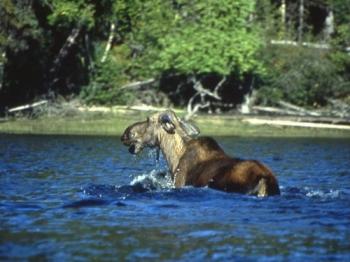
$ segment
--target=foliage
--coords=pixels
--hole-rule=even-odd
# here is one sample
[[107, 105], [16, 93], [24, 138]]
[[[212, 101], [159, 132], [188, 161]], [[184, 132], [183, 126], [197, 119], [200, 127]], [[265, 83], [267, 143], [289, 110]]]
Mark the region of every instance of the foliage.
[[85, 0], [55, 0], [51, 2], [53, 12], [47, 17], [49, 24], [53, 25], [57, 25], [59, 27], [67, 27], [74, 26], [78, 24], [84, 25], [88, 28], [92, 28], [94, 25], [94, 7], [92, 4], [88, 4]]
[[[309, 29], [303, 30], [303, 40], [308, 39], [306, 32], [310, 32], [310, 39], [322, 39], [332, 46], [328, 51], [298, 46], [270, 46], [271, 40], [296, 40], [299, 13], [296, 2], [287, 1], [286, 17], [287, 23], [283, 24], [280, 6], [281, 1], [273, 0], [190, 0], [96, 0], [1, 0], [0, 5], [0, 113], [6, 107], [29, 102], [41, 96], [46, 96], [51, 92], [70, 97], [78, 95], [88, 103], [111, 104], [133, 102], [133, 94], [120, 88], [127, 83], [156, 77], [171, 88], [166, 90], [169, 96], [181, 89], [180, 100], [183, 105], [193, 95], [192, 76], [201, 81], [204, 88], [213, 88], [225, 75], [227, 80], [220, 91], [226, 103], [238, 103], [246, 92], [250, 92], [253, 81], [256, 89], [260, 88], [261, 101], [267, 103], [283, 99], [302, 106], [325, 105], [328, 97], [349, 96], [350, 68], [350, 55], [345, 51], [350, 45], [350, 1], [328, 0], [305, 1], [305, 28], [311, 27], [312, 17], [308, 16], [308, 7], [334, 11], [335, 32], [327, 39], [322, 38], [322, 27], [317, 36]], [[78, 28], [79, 32], [69, 50], [65, 48], [71, 39], [72, 32]], [[182, 79], [175, 83], [171, 82], [170, 75]], [[107, 52], [107, 62], [101, 62], [101, 58]], [[108, 44], [112, 45], [111, 50], [107, 48]]]
[[333, 45], [334, 51], [330, 55], [331, 59], [337, 66], [340, 75], [348, 82], [350, 82], [350, 52], [345, 49], [350, 47], [350, 19], [349, 15], [350, 9], [350, 1], [333, 0], [329, 0], [331, 6], [333, 7], [334, 11], [337, 15], [335, 16], [336, 24], [336, 31], [331, 41], [332, 47]]
[[147, 43], [142, 59], [153, 61], [152, 68], [155, 72], [162, 72], [170, 70], [183, 74], [193, 75], [214, 73], [222, 75], [228, 75], [233, 72], [240, 74], [261, 69], [261, 65], [255, 56], [256, 52], [261, 45], [260, 39], [257, 31], [248, 20], [254, 9], [254, 1], [230, 1], [226, 0], [218, 1], [198, 1], [176, 1], [176, 5], [172, 5], [170, 1], [154, 1], [157, 3], [151, 9], [145, 4], [146, 11], [141, 23], [140, 28], [136, 30], [141, 36], [141, 40]]
[[42, 32], [38, 26], [38, 22], [33, 11], [30, 7], [25, 1], [21, 2], [21, 1], [4, 0], [0, 2], [0, 49], [1, 53], [7, 50], [11, 50], [13, 54], [30, 48], [30, 41], [41, 41]]
[[133, 96], [131, 92], [127, 90], [122, 90], [121, 88], [127, 81], [125, 70], [128, 68], [128, 62], [125, 58], [130, 50], [125, 46], [121, 46], [113, 50], [114, 56], [108, 59], [104, 63], [100, 62], [96, 64], [92, 74], [90, 84], [84, 87], [83, 86], [80, 96], [83, 100], [90, 104], [102, 104], [106, 105], [119, 104], [126, 104], [132, 100]]
[[81, 91], [80, 96], [86, 103], [91, 104], [113, 105], [114, 104], [126, 104], [131, 101], [132, 94], [120, 89], [118, 85], [118, 81], [120, 84], [120, 79], [118, 79], [114, 82], [114, 78], [116, 78], [115, 69], [114, 63], [108, 60], [104, 63], [97, 66], [94, 78], [93, 79], [88, 86], [83, 87]]
[[266, 50], [265, 60], [269, 69], [268, 75], [265, 80], [264, 85], [260, 91], [260, 98], [266, 103], [272, 103], [282, 99], [301, 106], [321, 106], [327, 104], [327, 99], [331, 97], [340, 97], [347, 93], [350, 88], [350, 83], [340, 76], [336, 64], [332, 62], [328, 51], [306, 48], [282, 47], [278, 48], [274, 47], [270, 47], [270, 49]]
[[[42, 70], [46, 55], [43, 49], [45, 42], [43, 33], [35, 14], [28, 1], [17, 1], [5, 0], [0, 2], [0, 68], [1, 72], [0, 85], [0, 113], [4, 108], [4, 106], [17, 103], [31, 99], [37, 90], [27, 83], [35, 85], [40, 89], [43, 82], [43, 77], [38, 73]], [[38, 62], [33, 64], [33, 60]]]

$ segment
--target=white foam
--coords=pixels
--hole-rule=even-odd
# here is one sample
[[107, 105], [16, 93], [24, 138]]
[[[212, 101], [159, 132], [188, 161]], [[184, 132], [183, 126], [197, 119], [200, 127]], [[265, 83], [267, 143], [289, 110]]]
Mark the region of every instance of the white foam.
[[154, 169], [148, 173], [137, 176], [130, 182], [130, 185], [142, 184], [144, 187], [148, 188], [163, 189], [167, 189], [174, 188], [174, 185], [171, 179], [169, 174], [164, 175], [164, 171], [162, 171]]
[[313, 190], [309, 188], [305, 188], [306, 192], [307, 190], [306, 196], [309, 197], [315, 197], [325, 199], [334, 199], [339, 197], [340, 195], [340, 190], [335, 190], [331, 189], [326, 191], [320, 190]]

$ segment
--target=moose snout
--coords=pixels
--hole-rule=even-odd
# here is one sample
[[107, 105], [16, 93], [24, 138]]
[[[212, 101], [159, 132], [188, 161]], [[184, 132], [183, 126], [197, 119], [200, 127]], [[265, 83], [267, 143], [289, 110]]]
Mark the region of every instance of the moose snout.
[[129, 131], [128, 130], [124, 130], [126, 131], [122, 134], [121, 138], [121, 142], [125, 145], [129, 145], [131, 141], [130, 142], [130, 138]]

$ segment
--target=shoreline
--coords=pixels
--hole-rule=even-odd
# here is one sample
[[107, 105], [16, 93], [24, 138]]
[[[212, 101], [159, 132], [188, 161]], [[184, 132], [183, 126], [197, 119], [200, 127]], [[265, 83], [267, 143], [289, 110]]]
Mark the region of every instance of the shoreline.
[[[163, 108], [156, 108], [150, 107], [146, 109], [121, 107], [114, 107], [106, 110], [101, 107], [101, 110], [96, 110], [90, 111], [85, 108], [79, 110], [73, 114], [62, 116], [55, 115], [51, 116], [42, 116], [34, 119], [24, 118], [12, 118], [5, 121], [0, 121], [0, 134], [17, 134], [48, 135], [85, 135], [108, 136], [120, 136], [127, 126], [135, 122], [144, 120], [149, 115], [156, 111], [163, 110]], [[293, 121], [289, 118], [282, 117], [238, 115], [216, 115], [202, 114], [193, 118], [192, 122], [198, 126], [201, 131], [201, 135], [210, 136], [230, 136], [253, 137], [287, 137], [350, 138], [350, 125], [342, 125], [315, 123], [299, 121], [300, 122]], [[178, 115], [184, 116], [186, 111], [180, 110], [174, 110]]]

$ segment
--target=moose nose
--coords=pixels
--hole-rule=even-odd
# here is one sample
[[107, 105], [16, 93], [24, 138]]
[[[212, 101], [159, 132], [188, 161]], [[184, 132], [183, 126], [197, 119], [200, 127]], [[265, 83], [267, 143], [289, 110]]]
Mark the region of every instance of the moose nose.
[[125, 143], [125, 142], [129, 140], [129, 137], [128, 132], [124, 132], [122, 136], [121, 137], [121, 141]]

